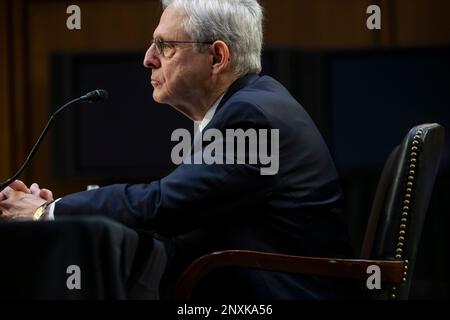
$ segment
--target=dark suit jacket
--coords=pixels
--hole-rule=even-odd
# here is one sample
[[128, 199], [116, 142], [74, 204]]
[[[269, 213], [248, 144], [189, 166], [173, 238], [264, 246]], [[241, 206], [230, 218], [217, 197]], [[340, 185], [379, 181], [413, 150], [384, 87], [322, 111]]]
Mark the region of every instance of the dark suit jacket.
[[[235, 82], [229, 89], [218, 107], [214, 117], [205, 129], [215, 128], [225, 132], [225, 129], [279, 129], [279, 173], [272, 176], [260, 175], [260, 165], [239, 164], [229, 165], [181, 165], [170, 174], [161, 180], [139, 185], [115, 185], [65, 196], [56, 204], [55, 218], [65, 215], [106, 215], [131, 227], [152, 229], [165, 238], [172, 258], [163, 283], [163, 288], [170, 288], [181, 271], [191, 262], [204, 253], [222, 249], [243, 249], [292, 254], [341, 257], [351, 255], [345, 220], [340, 209], [342, 195], [335, 167], [326, 145], [309, 115], [279, 82], [267, 76], [248, 75]], [[238, 288], [238, 296], [256, 298], [330, 298], [342, 294], [337, 284], [328, 279], [305, 278], [291, 275], [250, 270], [226, 270], [211, 275], [196, 291], [198, 296], [207, 291], [207, 297], [228, 296], [232, 290]]]

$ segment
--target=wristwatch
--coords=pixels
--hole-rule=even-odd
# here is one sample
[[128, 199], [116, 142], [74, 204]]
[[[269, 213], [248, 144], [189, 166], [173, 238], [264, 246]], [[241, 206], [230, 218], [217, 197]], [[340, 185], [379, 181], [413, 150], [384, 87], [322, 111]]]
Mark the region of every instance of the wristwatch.
[[36, 210], [33, 215], [33, 221], [36, 221], [41, 220], [42, 217], [44, 217], [47, 211], [48, 206], [55, 201], [48, 201], [42, 205], [36, 209]]

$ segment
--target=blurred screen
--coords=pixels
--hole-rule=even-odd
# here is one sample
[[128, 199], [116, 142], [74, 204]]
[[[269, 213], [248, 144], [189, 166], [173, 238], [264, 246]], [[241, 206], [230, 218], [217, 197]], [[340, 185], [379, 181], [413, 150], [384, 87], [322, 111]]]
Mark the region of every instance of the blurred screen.
[[[342, 55], [330, 59], [329, 64], [330, 143], [337, 166], [341, 169], [346, 170], [378, 166], [382, 165], [395, 146], [400, 143], [406, 134], [413, 126], [423, 123], [439, 123], [450, 130], [450, 55], [438, 51], [434, 53], [385, 53], [348, 56]], [[449, 158], [450, 140], [447, 138], [447, 147], [443, 162], [443, 166], [448, 166]]]

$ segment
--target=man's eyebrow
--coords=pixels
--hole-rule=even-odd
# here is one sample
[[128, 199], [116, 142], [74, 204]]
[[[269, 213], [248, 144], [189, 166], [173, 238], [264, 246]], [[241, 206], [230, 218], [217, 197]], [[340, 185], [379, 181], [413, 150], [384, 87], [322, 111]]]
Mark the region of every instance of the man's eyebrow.
[[164, 38], [160, 35], [153, 35], [153, 39], [158, 39], [162, 41], [164, 41]]

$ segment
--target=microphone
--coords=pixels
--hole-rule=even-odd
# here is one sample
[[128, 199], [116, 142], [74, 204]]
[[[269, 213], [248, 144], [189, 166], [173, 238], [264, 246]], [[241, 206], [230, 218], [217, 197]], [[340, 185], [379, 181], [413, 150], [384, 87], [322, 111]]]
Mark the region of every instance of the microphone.
[[0, 192], [2, 191], [18, 178], [22, 173], [29, 163], [36, 152], [43, 139], [47, 132], [55, 117], [67, 107], [78, 102], [87, 102], [91, 103], [100, 101], [104, 100], [108, 98], [108, 94], [106, 90], [99, 89], [90, 92], [86, 94], [68, 102], [53, 113], [39, 137], [37, 141], [33, 147], [24, 163], [21, 167], [12, 177], [5, 181], [0, 184]]
[[99, 89], [90, 92], [80, 97], [81, 101], [94, 102], [100, 101], [108, 99], [108, 92], [105, 90]]

